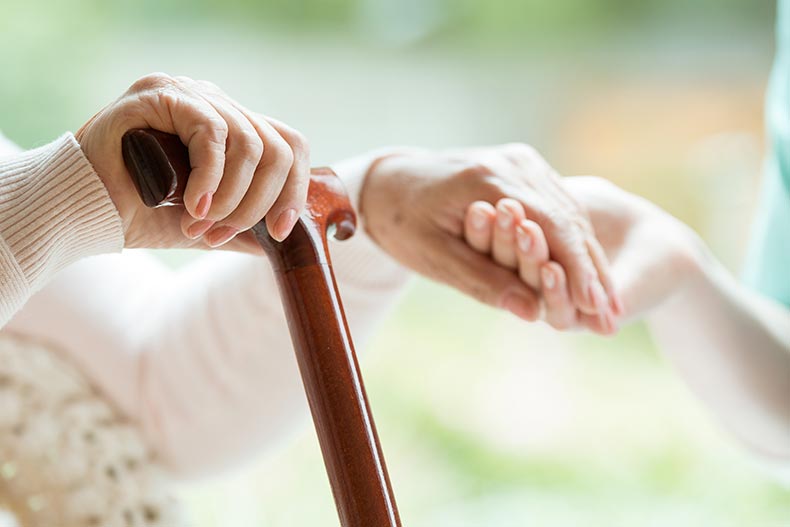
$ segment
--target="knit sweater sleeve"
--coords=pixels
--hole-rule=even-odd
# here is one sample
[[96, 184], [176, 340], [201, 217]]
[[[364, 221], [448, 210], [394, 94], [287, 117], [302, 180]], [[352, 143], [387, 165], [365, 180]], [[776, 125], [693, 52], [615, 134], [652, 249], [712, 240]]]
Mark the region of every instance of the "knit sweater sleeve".
[[[126, 251], [120, 255], [107, 255], [79, 262], [62, 273], [51, 285], [34, 297], [10, 325], [11, 330], [49, 340], [63, 350], [115, 404], [139, 424], [150, 446], [173, 473], [185, 477], [212, 473], [246, 461], [309, 415], [274, 277], [265, 258], [226, 252], [210, 252], [179, 271], [169, 269], [147, 251]], [[408, 274], [365, 235], [364, 226], [350, 240], [330, 244], [334, 270], [358, 351], [402, 288]], [[371, 157], [365, 156], [335, 165], [355, 204]]]
[[119, 251], [123, 245], [123, 234], [119, 216], [104, 186], [83, 154], [72, 134], [66, 134], [50, 144], [25, 152], [19, 152], [0, 136], [0, 328], [4, 325], [35, 291], [39, 290], [62, 268], [83, 257], [103, 253]]

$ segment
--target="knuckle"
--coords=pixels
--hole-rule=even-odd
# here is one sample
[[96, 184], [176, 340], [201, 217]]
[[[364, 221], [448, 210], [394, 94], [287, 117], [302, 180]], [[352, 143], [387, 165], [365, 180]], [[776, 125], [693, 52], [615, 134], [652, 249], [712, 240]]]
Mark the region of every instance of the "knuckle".
[[578, 231], [578, 227], [575, 222], [565, 210], [560, 207], [554, 206], [544, 206], [539, 212], [545, 225], [558, 234], [569, 240], [575, 239]]
[[292, 166], [294, 162], [294, 153], [290, 146], [283, 140], [278, 140], [271, 145], [270, 150], [273, 150], [274, 157], [273, 164], [276, 168], [284, 170], [286, 173]]
[[492, 168], [485, 164], [480, 162], [473, 162], [458, 170], [453, 177], [460, 184], [474, 186], [489, 182], [497, 175]]
[[141, 92], [151, 90], [174, 84], [175, 81], [172, 77], [165, 73], [160, 72], [156, 72], [144, 76], [135, 81], [128, 90], [131, 92]]
[[147, 101], [158, 111], [162, 111], [164, 109], [168, 109], [172, 116], [180, 107], [189, 107], [191, 104], [184, 91], [173, 81], [165, 80], [163, 81], [158, 81], [149, 85], [146, 89], [139, 94], [140, 99]]
[[586, 287], [598, 280], [598, 274], [591, 262], [587, 259], [582, 259], [578, 267], [578, 284], [574, 284], [573, 280], [570, 281], [570, 289], [572, 290], [574, 286], [579, 287]]
[[185, 108], [191, 113], [190, 109], [191, 103], [182, 90], [178, 88], [176, 84], [164, 82], [152, 87], [146, 90], [141, 96], [142, 99], [148, 101], [155, 111], [161, 113], [168, 113], [171, 115], [180, 115], [183, 108]]
[[588, 223], [586, 219], [575, 212], [559, 207], [552, 207], [545, 210], [543, 220], [545, 221], [549, 231], [548, 236], [553, 236], [561, 242], [571, 247], [576, 251], [587, 253], [586, 243], [592, 232], [592, 228]]
[[569, 256], [571, 260], [568, 265], [577, 267], [583, 274], [585, 279], [593, 279], [597, 277], [597, 271], [589, 255], [587, 248], [582, 244], [574, 243], [571, 248], [570, 254]]
[[564, 221], [569, 229], [574, 229], [583, 239], [587, 238], [589, 234], [593, 232], [589, 219], [583, 210], [573, 206], [566, 206], [558, 205], [556, 212], [556, 216], [563, 218]]
[[223, 119], [218, 116], [214, 117], [207, 117], [204, 121], [200, 122], [198, 126], [203, 128], [206, 136], [210, 142], [222, 148], [223, 153], [225, 151], [225, 147], [229, 134], [229, 128], [227, 123]]
[[180, 90], [177, 89], [174, 84], [163, 83], [149, 89], [153, 96], [159, 104], [169, 107], [172, 107], [182, 102], [184, 97]]
[[262, 140], [254, 130], [245, 130], [240, 131], [234, 142], [237, 143], [240, 151], [244, 157], [255, 158], [256, 162], [260, 159], [264, 151], [264, 145]]
[[310, 146], [309, 141], [305, 135], [295, 129], [290, 135], [288, 139], [290, 144], [293, 151], [298, 151], [304, 155], [309, 155], [310, 150]]

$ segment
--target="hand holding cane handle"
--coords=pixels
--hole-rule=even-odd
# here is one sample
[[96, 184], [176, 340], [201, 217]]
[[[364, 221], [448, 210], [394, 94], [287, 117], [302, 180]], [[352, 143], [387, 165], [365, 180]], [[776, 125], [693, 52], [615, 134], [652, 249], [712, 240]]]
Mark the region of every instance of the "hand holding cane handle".
[[[327, 232], [333, 230], [336, 239], [347, 239], [354, 233], [356, 217], [340, 181], [330, 169], [312, 169], [306, 209], [289, 236], [281, 243], [270, 237], [264, 221], [260, 221], [252, 230], [274, 267], [295, 351], [342, 527], [400, 527], [400, 520], [356, 356], [332, 269], [327, 246]], [[190, 169], [188, 152], [178, 137], [153, 130], [132, 130], [123, 137], [122, 148], [125, 163], [144, 203], [150, 207], [180, 204]]]

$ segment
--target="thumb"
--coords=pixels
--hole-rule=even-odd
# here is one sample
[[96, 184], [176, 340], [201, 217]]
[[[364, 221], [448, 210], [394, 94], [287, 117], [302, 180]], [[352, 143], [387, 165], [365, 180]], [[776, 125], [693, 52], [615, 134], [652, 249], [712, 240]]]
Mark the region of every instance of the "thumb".
[[536, 321], [539, 315], [539, 298], [514, 272], [499, 265], [489, 258], [471, 249], [464, 241], [444, 233], [438, 233], [432, 243], [427, 244], [427, 259], [434, 278], [468, 295], [485, 304], [506, 310], [527, 321]]

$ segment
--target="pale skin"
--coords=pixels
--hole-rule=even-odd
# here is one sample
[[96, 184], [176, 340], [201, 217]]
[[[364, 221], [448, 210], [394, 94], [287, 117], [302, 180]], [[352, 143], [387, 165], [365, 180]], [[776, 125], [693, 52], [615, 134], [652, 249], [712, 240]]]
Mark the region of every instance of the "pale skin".
[[[126, 247], [221, 247], [254, 252], [259, 249], [249, 229], [265, 216], [270, 234], [281, 241], [289, 234], [304, 207], [309, 179], [310, 160], [308, 143], [300, 133], [277, 120], [251, 111], [234, 101], [211, 83], [163, 74], [152, 74], [137, 81], [118, 99], [99, 112], [74, 135], [106, 187], [122, 219]], [[192, 170], [184, 194], [184, 208], [176, 207], [149, 209], [142, 204], [123, 163], [120, 148], [122, 134], [134, 128], [150, 128], [177, 135], [188, 148]]]
[[[564, 179], [565, 188], [587, 212], [597, 235], [611, 262], [613, 281], [623, 300], [623, 320], [645, 318], [658, 345], [691, 387], [739, 439], [773, 463], [790, 467], [790, 310], [742, 285], [713, 257], [700, 238], [687, 226], [651, 203], [598, 178], [577, 177]], [[556, 328], [563, 330], [577, 328], [609, 333], [609, 328], [578, 310], [568, 292], [565, 269], [555, 261], [539, 228], [527, 220], [519, 220], [518, 227], [509, 226], [507, 234], [499, 225], [505, 209], [516, 206], [506, 199], [491, 203], [478, 201], [468, 207], [465, 222], [464, 237], [469, 245], [503, 266], [517, 271], [522, 280], [541, 294], [545, 304], [544, 320]], [[518, 241], [524, 230], [532, 240], [529, 251], [521, 250]], [[523, 211], [516, 211], [516, 217], [523, 218]]]
[[[541, 317], [558, 329], [581, 327], [605, 334], [613, 333], [622, 320], [646, 316], [664, 350], [692, 385], [739, 437], [759, 451], [778, 460], [790, 461], [790, 311], [741, 287], [706, 251], [701, 241], [688, 228], [653, 205], [594, 178], [561, 178], [536, 151], [524, 144], [393, 155], [377, 160], [368, 174], [360, 197], [362, 221], [369, 235], [395, 259], [423, 275], [455, 287], [485, 303], [508, 310], [528, 321]], [[136, 82], [124, 95], [97, 114], [75, 134], [120, 213], [127, 247], [198, 247], [260, 252], [248, 229], [265, 215], [270, 233], [279, 240], [288, 235], [304, 206], [310, 166], [308, 143], [299, 132], [274, 119], [245, 109], [210, 83], [155, 73]], [[183, 208], [148, 209], [143, 206], [123, 165], [120, 148], [122, 134], [132, 128], [151, 128], [178, 135], [189, 150], [192, 170]]]
[[533, 289], [516, 275], [467, 245], [463, 240], [465, 213], [472, 203], [481, 198], [493, 203], [510, 195], [521, 210], [527, 210], [552, 247], [554, 257], [568, 271], [567, 288], [574, 303], [585, 316], [612, 320], [621, 315], [622, 305], [611, 279], [609, 266], [603, 249], [595, 237], [587, 214], [562, 187], [559, 176], [534, 149], [523, 144], [508, 144], [500, 146], [431, 152], [427, 151], [385, 157], [374, 164], [366, 179], [361, 198], [361, 211], [368, 234], [389, 254], [404, 265], [429, 278], [448, 284], [486, 304], [505, 309], [526, 320], [533, 321], [539, 316], [540, 303]]
[[[288, 235], [304, 207], [309, 179], [309, 148], [303, 135], [278, 120], [247, 110], [211, 83], [154, 73], [135, 82], [125, 94], [98, 113], [74, 135], [104, 183], [122, 219], [126, 247], [170, 248], [177, 247], [217, 248], [262, 253], [249, 229], [265, 216], [270, 235], [281, 240]], [[553, 254], [568, 272], [568, 289], [576, 307], [587, 316], [610, 320], [620, 315], [621, 303], [612, 284], [608, 262], [585, 213], [563, 189], [556, 173], [533, 149], [520, 143], [495, 147], [395, 156], [379, 159], [366, 178], [360, 198], [364, 228], [392, 257], [421, 274], [456, 287], [485, 303], [508, 310], [531, 321], [539, 316], [539, 302], [534, 292], [516, 276], [470, 248], [462, 241], [464, 214], [474, 199], [496, 200], [511, 194], [531, 215], [553, 247]], [[146, 208], [142, 203], [123, 164], [120, 148], [122, 135], [133, 128], [150, 128], [177, 135], [188, 148], [192, 169], [184, 195], [184, 207]]]

